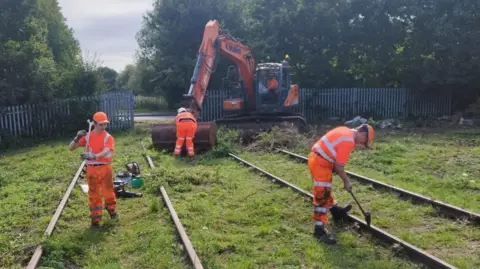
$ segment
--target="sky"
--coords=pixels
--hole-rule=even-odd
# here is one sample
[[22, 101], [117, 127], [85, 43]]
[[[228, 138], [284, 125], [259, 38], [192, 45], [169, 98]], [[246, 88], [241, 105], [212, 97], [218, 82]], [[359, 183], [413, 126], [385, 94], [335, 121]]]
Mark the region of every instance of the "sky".
[[133, 63], [135, 51], [138, 47], [135, 37], [137, 32], [141, 29], [142, 17], [147, 11], [152, 9], [153, 0], [58, 0], [62, 12], [67, 21], [66, 24], [74, 30], [74, 37], [79, 41], [83, 55], [88, 55], [89, 59], [95, 58], [99, 60], [101, 65], [110, 67], [118, 72], [122, 71], [127, 64]]

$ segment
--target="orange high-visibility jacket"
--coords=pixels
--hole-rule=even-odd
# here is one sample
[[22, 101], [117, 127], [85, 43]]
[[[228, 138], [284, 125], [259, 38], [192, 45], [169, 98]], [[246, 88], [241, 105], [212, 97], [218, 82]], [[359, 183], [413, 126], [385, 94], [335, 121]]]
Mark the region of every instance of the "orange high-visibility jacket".
[[274, 89], [278, 88], [278, 81], [274, 78], [270, 80], [269, 80], [267, 84], [267, 89]]
[[354, 130], [344, 126], [342, 126], [333, 129], [325, 134], [322, 138], [317, 141], [312, 148], [312, 151], [324, 158], [327, 161], [332, 164], [332, 165], [336, 163], [342, 165], [346, 165], [347, 162], [351, 153], [355, 149], [354, 134]]
[[85, 164], [107, 164], [112, 162], [112, 154], [110, 153], [114, 151], [114, 138], [106, 131], [99, 133], [94, 131], [90, 131], [90, 137], [88, 134], [79, 140], [79, 146], [85, 146], [88, 138], [88, 147], [87, 151], [91, 152], [95, 154], [102, 152], [105, 147], [109, 147], [110, 151], [107, 156], [93, 160], [87, 160]]

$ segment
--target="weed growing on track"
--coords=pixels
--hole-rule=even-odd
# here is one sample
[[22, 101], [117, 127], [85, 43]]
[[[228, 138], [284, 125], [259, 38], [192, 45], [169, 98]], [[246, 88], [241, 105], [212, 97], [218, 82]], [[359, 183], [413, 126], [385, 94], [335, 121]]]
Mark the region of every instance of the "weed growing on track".
[[[429, 206], [414, 205], [409, 202], [398, 199], [395, 194], [375, 190], [369, 187], [353, 181], [353, 190], [364, 208], [372, 212], [372, 224], [383, 229], [400, 238], [407, 241], [460, 268], [478, 268], [480, 264], [480, 249], [476, 246], [480, 240], [480, 231], [474, 227], [460, 222], [456, 222], [436, 216], [434, 209]], [[289, 157], [258, 152], [252, 153], [241, 153], [241, 157], [274, 174], [308, 191], [311, 189], [311, 179], [306, 164], [293, 162]], [[335, 175], [334, 180], [334, 194], [339, 203], [343, 205], [349, 201], [353, 206], [352, 213], [361, 219], [363, 216], [351, 196], [343, 190], [343, 185], [340, 179]]]

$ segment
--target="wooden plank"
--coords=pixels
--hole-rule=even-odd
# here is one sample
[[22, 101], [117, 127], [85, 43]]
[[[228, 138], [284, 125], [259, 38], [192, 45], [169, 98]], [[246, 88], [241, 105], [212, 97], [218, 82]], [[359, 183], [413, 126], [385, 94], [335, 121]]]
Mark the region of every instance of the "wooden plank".
[[[71, 182], [61, 201], [56, 210], [48, 226], [44, 233], [45, 236], [50, 237], [57, 222], [74, 187], [85, 165], [86, 161], [84, 160], [81, 164]], [[25, 269], [35, 269], [40, 261], [41, 256], [43, 252], [43, 248], [41, 244], [37, 246], [37, 247], [29, 263]]]
[[172, 204], [169, 199], [168, 195], [165, 190], [163, 186], [161, 186], [160, 189], [161, 192], [165, 202], [170, 212], [171, 216], [174, 221], [178, 231], [180, 235], [184, 245], [187, 250], [189, 256], [191, 261], [195, 268], [196, 269], [204, 269], [185, 231], [174, 209]]

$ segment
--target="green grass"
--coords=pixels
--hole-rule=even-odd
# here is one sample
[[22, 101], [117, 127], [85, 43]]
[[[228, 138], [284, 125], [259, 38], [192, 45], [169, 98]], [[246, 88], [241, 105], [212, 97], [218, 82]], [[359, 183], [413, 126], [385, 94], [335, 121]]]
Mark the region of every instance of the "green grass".
[[[39, 266], [45, 268], [191, 268], [187, 257], [164, 202], [157, 194], [157, 189], [161, 184], [165, 187], [176, 210], [205, 268], [420, 268], [407, 260], [396, 256], [387, 248], [378, 246], [367, 237], [360, 237], [350, 230], [338, 231], [340, 242], [337, 246], [328, 247], [315, 241], [311, 236], [312, 228], [310, 203], [287, 189], [281, 189], [231, 160], [214, 156], [221, 156], [221, 149], [205, 155], [197, 166], [191, 166], [168, 155], [150, 152], [157, 166], [152, 172], [141, 155], [141, 140], [148, 139], [143, 132], [116, 136], [116, 150], [114, 168], [116, 172], [123, 170], [125, 162], [136, 161], [140, 164], [146, 184], [140, 191], [145, 194], [143, 198], [118, 199], [118, 212], [122, 215], [119, 223], [113, 223], [106, 217], [101, 231], [93, 231], [89, 229], [87, 197], [77, 184], [51, 238], [45, 240], [45, 249]], [[80, 150], [74, 153], [67, 151], [68, 140], [9, 153], [1, 158], [0, 162], [8, 168], [1, 176], [0, 204], [1, 212], [0, 264], [5, 268], [21, 268], [27, 264], [37, 244], [43, 241], [42, 234], [80, 163], [79, 155]]]
[[[391, 250], [365, 235], [361, 236], [347, 227], [330, 226], [340, 239], [337, 246], [326, 246], [315, 241], [312, 236], [311, 202], [288, 189], [281, 188], [225, 156], [225, 152], [231, 149], [221, 135], [218, 149], [202, 156], [195, 166], [151, 150], [150, 153], [157, 167], [151, 171], [142, 155], [141, 141], [150, 141], [149, 135], [142, 130], [116, 136], [115, 172], [123, 171], [126, 161], [136, 161], [140, 164], [146, 184], [140, 191], [145, 195], [141, 198], [118, 199], [118, 208], [121, 218], [120, 223], [113, 223], [106, 217], [101, 231], [89, 231], [87, 196], [76, 186], [51, 238], [45, 241], [45, 250], [39, 266], [52, 268], [192, 268], [166, 207], [157, 190], [160, 185], [164, 186], [205, 268], [420, 268], [407, 259], [395, 256]], [[27, 264], [37, 244], [43, 241], [42, 235], [81, 161], [79, 157], [80, 150], [74, 153], [67, 151], [69, 140], [9, 152], [0, 158], [0, 164], [7, 169], [0, 174], [0, 261], [2, 268], [21, 268]], [[355, 183], [359, 197], [372, 212], [375, 225], [384, 228], [416, 245], [427, 249], [462, 268], [472, 268], [478, 247], [479, 233], [468, 226], [462, 226], [436, 217], [429, 207], [413, 207], [409, 202], [400, 202], [392, 195], [372, 191]], [[349, 168], [360, 173], [357, 167], [371, 171], [377, 168], [389, 183], [406, 182], [413, 188], [422, 188], [435, 194], [443, 194], [451, 185], [416, 183], [420, 176], [409, 181], [397, 179], [401, 169], [389, 170], [392, 164], [385, 164], [388, 155], [395, 160], [404, 160], [407, 167], [415, 163], [411, 156], [422, 146], [428, 149], [425, 137], [421, 143], [410, 137], [407, 142], [397, 136], [392, 136], [393, 144], [380, 141], [371, 153], [356, 152]], [[295, 180], [300, 187], [310, 190], [311, 182], [305, 165], [294, 163], [285, 156], [244, 153], [253, 162], [261, 161], [270, 172]], [[457, 163], [447, 165], [442, 178], [453, 184], [455, 175], [466, 172], [469, 179], [478, 176], [478, 169], [463, 166], [456, 158]], [[454, 195], [444, 196], [463, 201], [471, 208], [478, 207], [478, 192], [461, 193], [478, 185], [469, 181]], [[468, 164], [477, 165], [475, 156], [448, 145], [448, 153], [455, 149], [456, 156]], [[426, 157], [419, 158], [416, 162], [422, 164], [410, 169], [412, 175], [424, 175], [431, 171], [425, 168]], [[341, 202], [349, 199], [336, 182], [336, 195]], [[413, 143], [413, 147], [402, 150], [398, 143]], [[147, 130], [154, 121], [136, 125]], [[469, 149], [475, 154], [480, 151], [471, 145]], [[296, 148], [297, 152], [305, 152], [305, 148]], [[354, 214], [360, 215], [355, 207]]]
[[[77, 184], [72, 194], [51, 238], [46, 240], [43, 254], [40, 265], [51, 268], [70, 268], [75, 267], [100, 268], [186, 268], [185, 255], [177, 238], [176, 231], [170, 220], [168, 210], [161, 205], [161, 199], [153, 195], [147, 195], [141, 198], [118, 199], [118, 210], [121, 215], [120, 223], [112, 223], [108, 218], [108, 214], [104, 210], [105, 225], [101, 231], [93, 231], [89, 229], [90, 221], [88, 217], [88, 198]], [[80, 149], [73, 153], [68, 151], [67, 146], [70, 141], [66, 140], [37, 147], [9, 153], [0, 159], [2, 166], [8, 167], [0, 176], [0, 228], [2, 232], [0, 239], [0, 262], [3, 268], [22, 268], [30, 259], [37, 244], [42, 241], [42, 235], [81, 161], [79, 157]], [[140, 141], [145, 135], [141, 132], [137, 135], [116, 135], [116, 151], [114, 165], [115, 172], [123, 171], [125, 163], [129, 161], [137, 161], [144, 170], [147, 166], [141, 154]], [[142, 172], [148, 179], [148, 170]], [[84, 179], [80, 179], [78, 184], [85, 183]]]
[[356, 233], [346, 230], [338, 234], [340, 242], [337, 246], [329, 247], [314, 240], [312, 234], [311, 206], [309, 202], [288, 189], [280, 188], [230, 159], [219, 159], [205, 158], [193, 166], [169, 156], [154, 153], [153, 157], [159, 167], [154, 170], [156, 182], [165, 186], [177, 212], [205, 268], [419, 268], [406, 260], [395, 258], [388, 248], [378, 246], [367, 237], [358, 237]]

